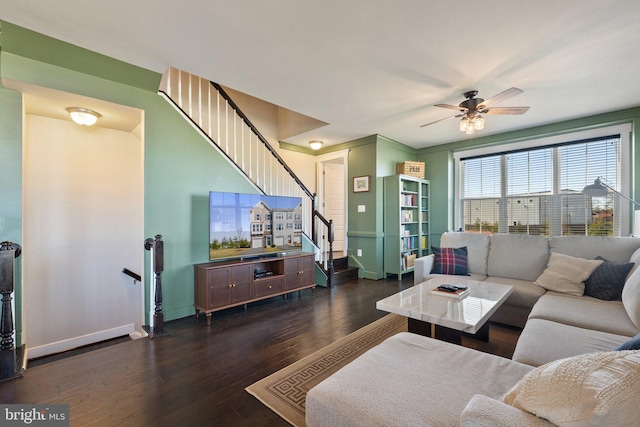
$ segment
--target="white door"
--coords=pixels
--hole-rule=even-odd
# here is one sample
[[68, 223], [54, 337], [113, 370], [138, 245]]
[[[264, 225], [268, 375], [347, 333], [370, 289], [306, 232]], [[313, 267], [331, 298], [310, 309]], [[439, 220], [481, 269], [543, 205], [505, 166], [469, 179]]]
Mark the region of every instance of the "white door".
[[24, 231], [23, 242], [23, 314], [25, 339], [29, 359], [124, 335], [142, 336], [143, 308], [142, 284], [123, 274], [123, 267], [142, 275], [144, 250], [143, 245], [143, 200], [142, 139], [133, 133], [98, 127], [81, 127], [69, 121], [25, 114], [23, 186]]
[[333, 220], [334, 228], [334, 239], [333, 248], [335, 257], [340, 257], [345, 255], [345, 235], [346, 231], [345, 226], [345, 209], [346, 205], [345, 194], [345, 166], [339, 158], [340, 161], [330, 161], [324, 163], [324, 202], [325, 204], [324, 215], [328, 220]]

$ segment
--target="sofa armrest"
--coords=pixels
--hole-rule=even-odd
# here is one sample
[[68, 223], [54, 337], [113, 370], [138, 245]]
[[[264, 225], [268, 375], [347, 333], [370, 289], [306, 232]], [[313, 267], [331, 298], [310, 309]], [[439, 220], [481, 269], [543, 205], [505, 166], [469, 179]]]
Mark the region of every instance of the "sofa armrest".
[[425, 281], [426, 276], [429, 275], [433, 267], [434, 259], [434, 255], [432, 254], [426, 256], [415, 259], [414, 264], [414, 285], [420, 284]]
[[461, 427], [513, 427], [511, 426], [549, 427], [555, 425], [548, 421], [497, 400], [488, 397], [483, 395], [476, 394], [469, 402], [461, 414]]

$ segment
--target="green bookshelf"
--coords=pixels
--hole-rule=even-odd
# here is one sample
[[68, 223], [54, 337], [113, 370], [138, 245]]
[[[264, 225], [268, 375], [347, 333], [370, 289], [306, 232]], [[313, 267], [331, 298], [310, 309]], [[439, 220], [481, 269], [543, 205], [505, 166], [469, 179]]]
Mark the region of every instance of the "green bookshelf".
[[402, 280], [402, 275], [413, 271], [414, 259], [428, 254], [430, 246], [429, 242], [430, 230], [430, 211], [429, 206], [430, 182], [426, 180], [405, 175], [392, 175], [384, 178], [384, 267], [385, 275], [394, 274], [398, 276], [398, 280]]

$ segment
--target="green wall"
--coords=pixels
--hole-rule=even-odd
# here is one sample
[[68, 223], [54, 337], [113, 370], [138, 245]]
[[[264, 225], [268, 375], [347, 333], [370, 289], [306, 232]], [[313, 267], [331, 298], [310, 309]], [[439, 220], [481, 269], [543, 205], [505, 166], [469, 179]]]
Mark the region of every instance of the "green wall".
[[[21, 124], [22, 116], [22, 98], [20, 94], [0, 87], [0, 241], [10, 241], [21, 244], [22, 238], [22, 130]], [[18, 257], [16, 265], [14, 298], [18, 301], [22, 301], [21, 274], [20, 266], [22, 257]], [[14, 321], [16, 329], [16, 343], [22, 343], [22, 312], [20, 304], [16, 304], [16, 315]], [[2, 64], [0, 57], [0, 70]]]
[[[0, 75], [6, 78], [100, 99], [141, 109], [144, 113], [144, 230], [146, 238], [161, 234], [165, 243], [165, 259], [163, 277], [163, 288], [165, 321], [193, 314], [193, 264], [208, 261], [208, 191], [256, 192], [255, 188], [220, 154], [203, 138], [156, 92], [161, 75], [44, 36], [7, 23], [2, 22], [0, 65]], [[21, 188], [22, 114], [21, 94], [7, 89], [0, 89], [0, 194], [1, 240], [10, 239], [20, 244], [22, 233]], [[20, 306], [20, 282], [16, 294], [16, 306]], [[145, 272], [149, 269], [149, 253], [145, 253]], [[19, 334], [22, 327], [17, 321], [16, 328]], [[144, 287], [149, 290], [149, 277]]]
[[[396, 174], [396, 166], [398, 162], [416, 159], [416, 150], [412, 148], [379, 135], [372, 135], [367, 137], [339, 145], [323, 150], [320, 154], [347, 149], [349, 150], [348, 161], [348, 249], [351, 256], [351, 263], [363, 268], [362, 277], [376, 280], [384, 278], [384, 264], [383, 247], [384, 239], [383, 216], [384, 199], [383, 188], [383, 177]], [[360, 176], [369, 176], [370, 182], [370, 188], [368, 192], [353, 193], [353, 178]], [[358, 206], [365, 205], [365, 212], [358, 212]], [[362, 256], [357, 256], [357, 249], [362, 249]]]

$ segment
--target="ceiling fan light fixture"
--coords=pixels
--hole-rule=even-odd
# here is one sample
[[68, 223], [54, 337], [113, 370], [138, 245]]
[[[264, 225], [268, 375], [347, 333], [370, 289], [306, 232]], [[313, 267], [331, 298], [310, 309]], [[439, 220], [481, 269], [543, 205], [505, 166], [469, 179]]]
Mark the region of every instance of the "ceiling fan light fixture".
[[89, 109], [78, 107], [70, 107], [66, 109], [70, 116], [73, 121], [77, 124], [85, 126], [90, 126], [94, 125], [101, 116], [101, 114]]
[[470, 122], [468, 118], [469, 117], [464, 117], [460, 122], [459, 128], [461, 132], [465, 132], [469, 126]]
[[483, 117], [478, 115], [475, 120], [474, 122], [474, 126], [475, 130], [480, 130], [484, 129], [484, 119]]
[[465, 132], [467, 135], [471, 135], [475, 133], [475, 128], [473, 124], [471, 122], [467, 127]]

